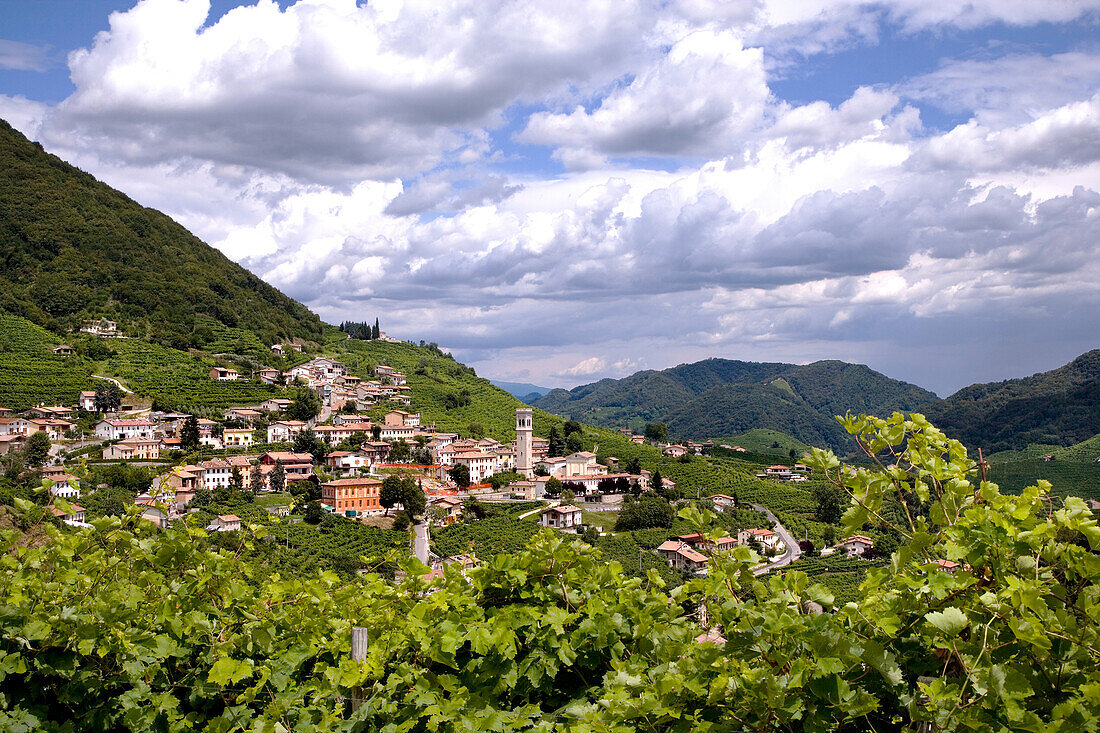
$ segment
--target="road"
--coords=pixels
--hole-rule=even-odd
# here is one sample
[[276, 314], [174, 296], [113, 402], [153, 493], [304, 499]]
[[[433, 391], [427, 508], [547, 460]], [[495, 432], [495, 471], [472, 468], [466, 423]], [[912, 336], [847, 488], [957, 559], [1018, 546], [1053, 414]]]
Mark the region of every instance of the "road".
[[108, 377], [96, 375], [89, 375], [93, 378], [99, 379], [111, 382], [115, 384], [125, 393], [130, 394], [134, 394], [131, 390], [127, 388], [123, 385], [116, 379]]
[[769, 509], [760, 505], [751, 504], [752, 509], [765, 514], [773, 526], [774, 531], [778, 534], [786, 549], [783, 555], [768, 564], [754, 570], [754, 575], [762, 575], [790, 564], [799, 558], [801, 553], [797, 543]]

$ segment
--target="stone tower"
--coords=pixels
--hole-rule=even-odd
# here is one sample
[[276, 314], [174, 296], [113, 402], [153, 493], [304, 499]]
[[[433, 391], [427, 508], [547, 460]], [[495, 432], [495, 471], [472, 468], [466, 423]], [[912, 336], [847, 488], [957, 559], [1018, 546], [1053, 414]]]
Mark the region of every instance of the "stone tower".
[[516, 410], [516, 472], [528, 479], [533, 478], [532, 449], [533, 409], [521, 408]]

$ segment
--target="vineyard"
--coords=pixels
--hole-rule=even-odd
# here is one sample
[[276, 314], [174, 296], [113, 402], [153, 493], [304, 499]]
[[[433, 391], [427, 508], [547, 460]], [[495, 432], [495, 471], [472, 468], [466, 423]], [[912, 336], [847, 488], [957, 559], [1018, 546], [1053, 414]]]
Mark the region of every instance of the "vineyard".
[[1019, 494], [1028, 486], [1034, 485], [1038, 479], [1045, 479], [1053, 484], [1052, 493], [1057, 496], [1078, 496], [1084, 499], [1100, 499], [1100, 464], [1090, 461], [1079, 461], [1058, 459], [1049, 462], [1036, 459], [1017, 460], [1003, 463], [993, 463], [989, 471], [988, 479], [997, 484], [1004, 493]]
[[509, 515], [501, 515], [486, 518], [469, 524], [457, 523], [432, 531], [431, 540], [436, 553], [443, 557], [471, 553], [483, 560], [487, 560], [500, 553], [516, 553], [523, 549], [528, 541], [539, 529], [538, 524], [531, 518], [521, 520]]
[[209, 371], [215, 362], [206, 357], [200, 357], [157, 344], [136, 339], [123, 339], [111, 344], [116, 353], [104, 362], [105, 375], [117, 378], [139, 395], [152, 398], [161, 406], [176, 409], [199, 407], [222, 409], [232, 406], [254, 404], [283, 393], [279, 388], [244, 379], [236, 381], [217, 381], [209, 379]]
[[60, 339], [38, 326], [22, 318], [0, 311], [0, 406], [18, 410], [25, 409], [41, 403], [52, 404], [73, 404], [81, 390], [94, 388], [95, 381], [90, 378], [91, 364], [75, 355], [64, 357], [53, 354], [51, 349], [61, 343]]
[[869, 561], [833, 555], [826, 557], [804, 557], [781, 572], [798, 571], [805, 573], [810, 577], [811, 582], [820, 583], [832, 593], [838, 606], [859, 600], [859, 587], [870, 568], [884, 566], [888, 560]]

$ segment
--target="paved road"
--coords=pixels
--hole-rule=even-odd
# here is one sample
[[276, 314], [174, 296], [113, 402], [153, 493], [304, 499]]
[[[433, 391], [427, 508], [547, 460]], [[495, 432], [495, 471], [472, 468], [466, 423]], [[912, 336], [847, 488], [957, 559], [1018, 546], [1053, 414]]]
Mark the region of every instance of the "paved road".
[[801, 553], [797, 543], [769, 509], [760, 505], [752, 504], [753, 509], [766, 515], [773, 526], [774, 531], [778, 534], [786, 549], [785, 553], [770, 563], [754, 570], [754, 575], [761, 575], [790, 564], [799, 558]]
[[129, 389], [123, 385], [116, 379], [108, 377], [96, 375], [89, 375], [93, 378], [99, 379], [111, 382], [115, 384], [125, 393], [130, 394], [134, 393]]

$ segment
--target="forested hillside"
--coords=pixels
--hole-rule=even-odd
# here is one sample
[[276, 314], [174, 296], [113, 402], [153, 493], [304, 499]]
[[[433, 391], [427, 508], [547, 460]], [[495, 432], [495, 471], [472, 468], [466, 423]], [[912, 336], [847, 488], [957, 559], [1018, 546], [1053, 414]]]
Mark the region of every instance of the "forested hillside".
[[910, 384], [894, 380], [864, 366], [837, 361], [820, 361], [805, 366], [777, 363], [760, 363], [715, 359], [710, 359], [659, 371], [644, 371], [619, 380], [606, 379], [568, 391], [555, 390], [533, 403], [544, 410], [600, 425], [642, 427], [646, 421], [665, 421], [674, 437], [704, 439], [762, 428], [783, 431], [809, 444], [841, 446], [845, 436], [834, 417], [849, 410], [855, 413], [889, 414], [895, 410], [909, 410], [937, 398], [934, 394]]
[[106, 317], [116, 321], [128, 335], [143, 336], [177, 348], [208, 347], [216, 334], [202, 323], [204, 315], [225, 326], [250, 331], [266, 343], [292, 339], [316, 342], [321, 338], [321, 321], [314, 313], [211, 248], [163, 213], [144, 207], [32, 143], [0, 119], [0, 307], [56, 332], [79, 328], [82, 319]]
[[1023, 448], [1030, 444], [1073, 445], [1100, 433], [1100, 350], [1091, 350], [1058, 369], [1024, 378], [969, 386], [943, 400], [923, 408], [929, 419], [972, 448], [981, 447], [988, 453]]

